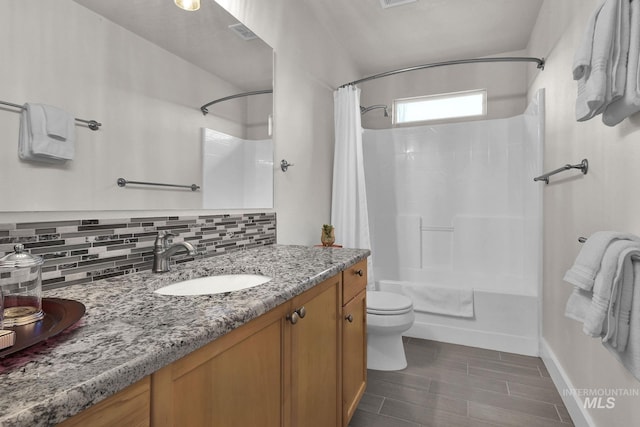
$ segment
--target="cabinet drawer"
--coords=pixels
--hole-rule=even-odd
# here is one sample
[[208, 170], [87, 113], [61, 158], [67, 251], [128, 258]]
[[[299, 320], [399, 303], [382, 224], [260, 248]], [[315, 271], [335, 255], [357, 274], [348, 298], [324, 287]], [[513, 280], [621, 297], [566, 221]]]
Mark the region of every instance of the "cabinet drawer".
[[343, 271], [343, 305], [347, 303], [360, 292], [366, 288], [367, 280], [367, 259], [364, 259]]

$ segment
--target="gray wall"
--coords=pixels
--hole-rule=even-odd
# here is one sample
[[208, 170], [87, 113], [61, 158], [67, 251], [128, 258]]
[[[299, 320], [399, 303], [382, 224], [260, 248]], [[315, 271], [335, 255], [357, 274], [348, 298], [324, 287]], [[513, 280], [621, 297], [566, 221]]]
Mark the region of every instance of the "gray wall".
[[[545, 71], [533, 74], [529, 94], [533, 94], [539, 88], [546, 88], [545, 170], [551, 170], [567, 163], [577, 163], [587, 157], [591, 166], [587, 175], [574, 180], [553, 179], [544, 189], [544, 219], [542, 339], [545, 359], [555, 365], [559, 374], [572, 388], [593, 390], [606, 389], [640, 390], [640, 383], [596, 340], [583, 334], [581, 324], [564, 316], [565, 305], [572, 288], [562, 280], [564, 274], [572, 265], [580, 249], [577, 238], [601, 230], [618, 230], [640, 234], [640, 200], [637, 196], [637, 184], [640, 180], [640, 169], [636, 166], [640, 155], [640, 115], [635, 115], [613, 128], [603, 125], [599, 116], [587, 122], [576, 122], [574, 115], [576, 88], [571, 72], [574, 53], [578, 46], [590, 14], [600, 4], [600, 0], [545, 0], [529, 45], [529, 54], [547, 58]], [[640, 406], [637, 397], [616, 397], [614, 409], [590, 409], [587, 416], [598, 426], [628, 426], [640, 421]]]

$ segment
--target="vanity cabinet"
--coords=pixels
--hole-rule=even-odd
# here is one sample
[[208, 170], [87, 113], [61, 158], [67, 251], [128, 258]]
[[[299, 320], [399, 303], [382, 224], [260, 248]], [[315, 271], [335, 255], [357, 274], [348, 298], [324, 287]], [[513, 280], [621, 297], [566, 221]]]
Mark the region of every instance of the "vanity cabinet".
[[366, 259], [343, 271], [342, 339], [342, 426], [347, 427], [365, 391], [367, 378], [366, 351], [367, 347], [366, 336], [366, 303], [367, 263]]
[[340, 275], [336, 275], [278, 307], [153, 374], [152, 379], [152, 426], [262, 426], [266, 427], [297, 426], [335, 426], [340, 418], [338, 377], [339, 361], [338, 354]]
[[65, 427], [85, 425], [114, 425], [167, 427], [192, 426], [221, 427], [246, 426], [277, 427], [314, 427], [347, 426], [364, 391], [366, 383], [366, 259], [186, 356], [154, 373], [150, 376], [63, 423]]

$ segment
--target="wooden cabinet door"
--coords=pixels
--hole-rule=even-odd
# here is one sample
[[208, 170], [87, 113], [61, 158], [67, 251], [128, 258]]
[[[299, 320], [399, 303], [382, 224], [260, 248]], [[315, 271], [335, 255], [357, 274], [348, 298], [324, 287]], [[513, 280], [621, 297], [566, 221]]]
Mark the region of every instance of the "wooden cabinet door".
[[104, 400], [84, 411], [62, 422], [58, 427], [81, 427], [85, 426], [100, 427], [121, 426], [142, 427], [146, 427], [150, 425], [150, 410], [149, 405], [150, 397], [150, 379], [148, 376], [143, 379], [112, 396]]
[[283, 336], [286, 305], [275, 309], [153, 374], [152, 419], [153, 426], [234, 427], [258, 426], [271, 427], [281, 427], [283, 422]]
[[343, 419], [342, 425], [346, 427], [354, 413], [366, 387], [367, 374], [366, 353], [366, 291], [363, 290], [351, 300], [348, 304], [343, 307], [342, 354], [342, 397]]
[[340, 290], [341, 274], [331, 278], [292, 300], [291, 313], [305, 314], [293, 324], [289, 321], [289, 328], [291, 348], [291, 388], [290, 392], [291, 406], [291, 426], [318, 427], [336, 426], [341, 424], [341, 411], [339, 407], [341, 390], [339, 382], [340, 365], [339, 348], [339, 340], [341, 324], [339, 320], [340, 308]]

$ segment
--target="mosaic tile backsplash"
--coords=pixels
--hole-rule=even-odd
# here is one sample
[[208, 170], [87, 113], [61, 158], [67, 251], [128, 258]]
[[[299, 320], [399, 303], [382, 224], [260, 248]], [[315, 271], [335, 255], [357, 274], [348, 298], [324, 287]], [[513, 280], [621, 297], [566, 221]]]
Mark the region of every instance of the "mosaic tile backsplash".
[[[42, 256], [45, 260], [42, 269], [43, 289], [50, 289], [73, 284], [80, 284], [151, 269], [153, 262], [153, 246], [158, 230], [174, 233], [173, 242], [186, 241], [196, 247], [199, 257], [213, 256], [217, 254], [276, 243], [276, 213], [264, 213], [225, 214], [194, 216], [167, 216], [109, 219], [93, 219], [6, 224], [0, 224], [0, 257], [12, 252], [15, 244], [22, 243], [31, 254]], [[194, 260], [185, 253], [178, 253], [172, 259], [172, 263]]]

